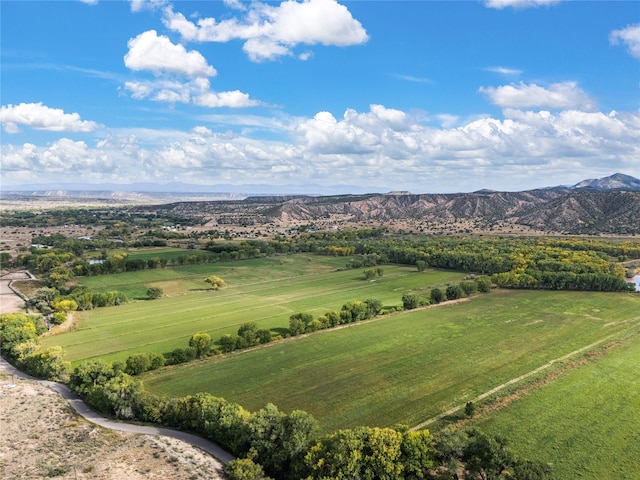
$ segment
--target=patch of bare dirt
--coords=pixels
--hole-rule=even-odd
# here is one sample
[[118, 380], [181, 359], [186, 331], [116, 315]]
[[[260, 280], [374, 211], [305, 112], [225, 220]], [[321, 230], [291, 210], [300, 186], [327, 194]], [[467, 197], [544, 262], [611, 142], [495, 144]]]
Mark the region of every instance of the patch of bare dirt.
[[190, 480], [205, 479], [209, 480], [224, 479], [221, 464], [211, 456], [184, 442], [164, 437], [121, 433], [101, 428], [90, 423], [79, 417], [59, 395], [45, 387], [30, 381], [15, 378], [0, 371], [0, 470], [2, 478], [8, 480], [30, 480], [51, 478], [66, 479], [123, 479], [132, 480], [155, 479]]

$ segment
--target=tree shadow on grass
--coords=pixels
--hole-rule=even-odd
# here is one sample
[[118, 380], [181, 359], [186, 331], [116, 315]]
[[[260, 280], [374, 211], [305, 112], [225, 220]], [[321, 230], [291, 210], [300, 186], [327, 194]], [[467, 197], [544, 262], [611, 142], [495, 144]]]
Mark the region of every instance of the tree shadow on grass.
[[279, 335], [284, 338], [285, 336], [289, 336], [290, 332], [288, 328], [270, 328], [270, 329], [275, 335]]

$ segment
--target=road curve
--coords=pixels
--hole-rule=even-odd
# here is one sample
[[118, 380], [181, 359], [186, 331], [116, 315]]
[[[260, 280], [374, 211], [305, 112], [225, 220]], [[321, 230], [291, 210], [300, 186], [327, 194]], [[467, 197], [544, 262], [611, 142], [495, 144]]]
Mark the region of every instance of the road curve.
[[81, 416], [90, 422], [105, 428], [130, 433], [165, 436], [187, 442], [213, 456], [226, 466], [235, 457], [213, 442], [196, 435], [176, 430], [132, 424], [108, 419], [96, 413], [87, 406], [78, 395], [73, 392], [65, 385], [56, 382], [41, 380], [26, 374], [17, 369], [0, 356], [0, 367], [13, 376], [37, 382], [55, 391], [65, 398], [74, 410]]

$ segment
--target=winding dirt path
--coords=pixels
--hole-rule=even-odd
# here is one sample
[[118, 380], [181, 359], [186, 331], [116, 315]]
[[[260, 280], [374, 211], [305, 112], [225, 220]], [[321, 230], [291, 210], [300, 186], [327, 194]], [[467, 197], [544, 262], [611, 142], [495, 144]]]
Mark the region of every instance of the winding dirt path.
[[151, 435], [165, 436], [187, 442], [211, 455], [226, 465], [235, 457], [213, 442], [196, 435], [171, 429], [132, 424], [108, 419], [99, 415], [88, 407], [82, 400], [65, 385], [56, 382], [41, 380], [30, 376], [15, 368], [0, 356], [0, 367], [8, 373], [16, 377], [37, 382], [60, 394], [78, 414], [90, 422], [102, 427], [123, 432]]
[[14, 313], [22, 311], [25, 305], [24, 299], [18, 294], [11, 284], [15, 280], [35, 280], [35, 277], [27, 270], [23, 271], [13, 272], [5, 274], [0, 277], [0, 314]]

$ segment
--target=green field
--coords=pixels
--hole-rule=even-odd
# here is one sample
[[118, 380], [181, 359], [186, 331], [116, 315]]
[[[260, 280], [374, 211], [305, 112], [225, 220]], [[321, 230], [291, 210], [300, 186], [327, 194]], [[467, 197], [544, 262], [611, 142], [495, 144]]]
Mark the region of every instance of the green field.
[[[365, 281], [361, 270], [337, 270], [345, 265], [347, 259], [304, 255], [278, 257], [143, 271], [83, 278], [82, 283], [97, 290], [120, 290], [132, 297], [143, 296], [149, 286], [160, 286], [168, 296], [157, 300], [142, 300], [115, 307], [101, 308], [86, 312], [77, 312], [78, 329], [64, 334], [42, 338], [43, 346], [60, 345], [64, 347], [69, 360], [73, 362], [94, 358], [125, 360], [130, 354], [143, 352], [166, 353], [178, 347], [186, 347], [192, 334], [207, 331], [215, 340], [227, 333], [235, 334], [241, 324], [252, 321], [277, 333], [285, 333], [291, 314], [304, 311], [318, 316], [329, 310], [339, 310], [344, 303], [353, 300], [378, 299], [385, 305], [401, 305], [402, 294], [408, 290], [419, 289], [426, 293], [430, 287], [444, 285], [449, 282], [459, 282], [464, 276], [458, 272], [432, 270], [419, 273], [414, 267], [385, 265], [383, 276], [371, 281]], [[203, 279], [213, 274], [223, 277], [229, 286], [219, 291], [211, 291]]]
[[640, 297], [632, 294], [524, 291], [495, 291], [466, 302], [399, 314], [338, 330], [319, 332], [307, 337], [270, 345], [257, 350], [151, 372], [143, 377], [146, 387], [153, 393], [176, 396], [205, 391], [238, 403], [251, 410], [257, 410], [270, 401], [283, 410], [302, 409], [311, 413], [320, 421], [325, 431], [360, 425], [388, 426], [403, 423], [413, 426], [454, 406], [462, 404], [505, 382], [596, 341], [620, 335], [640, 325]]
[[621, 480], [626, 479], [640, 479], [640, 331], [636, 330], [635, 335], [629, 338], [595, 362], [573, 369], [551, 383], [518, 400], [505, 409], [494, 413], [487, 419], [480, 422], [480, 427], [494, 434], [504, 436], [523, 457], [553, 464], [554, 479], [579, 478]]

